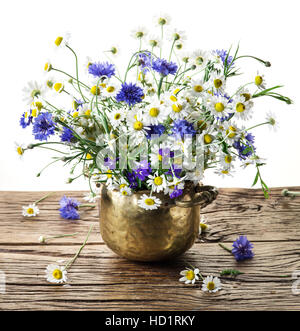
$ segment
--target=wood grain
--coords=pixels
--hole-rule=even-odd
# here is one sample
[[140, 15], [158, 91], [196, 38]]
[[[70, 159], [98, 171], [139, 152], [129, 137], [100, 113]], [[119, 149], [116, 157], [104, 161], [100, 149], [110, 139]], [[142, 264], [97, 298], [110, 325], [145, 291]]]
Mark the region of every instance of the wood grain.
[[[293, 295], [291, 288], [294, 281], [291, 274], [296, 270], [300, 270], [300, 198], [291, 199], [280, 196], [282, 188], [274, 188], [270, 200], [265, 200], [260, 190], [234, 189], [220, 189], [220, 195], [216, 201], [202, 211], [210, 226], [210, 231], [199, 238], [198, 242], [183, 256], [173, 261], [165, 263], [136, 263], [119, 258], [106, 247], [99, 234], [98, 209], [87, 209], [81, 212], [81, 219], [77, 221], [64, 220], [59, 217], [58, 202], [64, 192], [55, 193], [40, 204], [40, 215], [34, 219], [24, 219], [21, 214], [22, 205], [30, 204], [48, 192], [0, 192], [0, 270], [6, 274], [6, 294], [0, 294], [0, 309], [11, 310], [194, 310], [300, 310], [300, 295]], [[235, 278], [222, 278], [223, 289], [215, 294], [208, 294], [201, 291], [201, 284], [187, 285], [178, 282], [179, 272], [190, 264], [198, 266], [204, 275], [218, 275], [222, 269], [235, 268], [245, 273]], [[45, 279], [45, 268], [50, 263], [70, 259], [82, 243], [91, 224], [95, 224], [94, 230], [86, 247], [68, 272], [69, 281], [64, 287], [47, 283]], [[229, 247], [236, 237], [244, 233], [254, 244], [255, 258], [238, 264], [231, 255], [218, 246], [218, 242], [222, 242]], [[76, 237], [57, 239], [43, 245], [37, 242], [40, 235], [54, 235], [78, 232]], [[67, 196], [72, 196], [81, 201], [83, 192], [67, 192]], [[300, 191], [299, 187], [290, 188]]]

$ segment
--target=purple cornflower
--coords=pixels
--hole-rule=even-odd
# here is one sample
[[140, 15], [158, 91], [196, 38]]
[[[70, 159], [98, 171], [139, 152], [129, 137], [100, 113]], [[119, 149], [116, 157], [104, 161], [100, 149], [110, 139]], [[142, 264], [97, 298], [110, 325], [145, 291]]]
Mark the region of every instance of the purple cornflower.
[[232, 253], [237, 261], [241, 261], [246, 259], [250, 259], [253, 258], [254, 254], [252, 251], [253, 245], [247, 238], [246, 236], [240, 236], [240, 237], [236, 239], [232, 246], [233, 246]]
[[105, 77], [109, 78], [115, 75], [115, 67], [114, 65], [107, 62], [98, 62], [89, 65], [88, 70], [89, 73], [96, 77], [101, 77], [105, 76]]
[[19, 122], [22, 128], [25, 128], [31, 124], [33, 120], [33, 117], [31, 115], [31, 111], [30, 109], [30, 114], [27, 113], [29, 112], [24, 112], [21, 117]]
[[47, 140], [49, 136], [54, 134], [55, 132], [55, 124], [52, 119], [52, 114], [51, 114], [47, 112], [46, 113], [42, 113], [37, 117], [36, 118], [33, 124], [33, 132], [35, 139], [40, 140]]
[[165, 129], [164, 125], [160, 124], [156, 125], [152, 125], [148, 126], [145, 130], [147, 132], [146, 137], [148, 139], [152, 139], [151, 136], [152, 135], [156, 135], [161, 136], [165, 131]]
[[72, 130], [66, 127], [65, 128], [64, 126], [63, 131], [60, 137], [62, 142], [70, 142], [74, 140], [74, 136]]
[[184, 135], [190, 135], [194, 136], [196, 134], [196, 130], [194, 129], [193, 124], [183, 119], [177, 119], [173, 124], [172, 131], [172, 135], [176, 137], [179, 137], [184, 138]]
[[142, 181], [146, 179], [146, 177], [150, 174], [152, 170], [150, 166], [150, 165], [147, 160], [142, 160], [144, 161], [139, 162], [138, 166], [135, 170], [134, 168], [134, 173], [136, 177], [137, 178], [138, 178]]
[[127, 178], [130, 184], [129, 187], [133, 189], [137, 188], [137, 184], [138, 185], [136, 180], [136, 176], [135, 176], [134, 172], [128, 172], [126, 175]]
[[183, 191], [182, 189], [178, 189], [176, 185], [174, 188], [174, 189], [170, 194], [170, 198], [173, 199], [178, 197], [182, 195]]
[[229, 68], [232, 64], [233, 66], [233, 58], [232, 56], [228, 56], [227, 60], [226, 62], [226, 58], [228, 53], [226, 50], [223, 49], [219, 50], [215, 50], [215, 53], [220, 56], [221, 59], [224, 65], [225, 65], [225, 60], [228, 67], [229, 65]]
[[122, 102], [122, 101], [126, 102], [129, 106], [132, 106], [142, 101], [142, 98], [144, 95], [143, 89], [133, 83], [125, 83], [127, 82], [123, 83], [121, 89], [118, 93], [116, 97], [117, 102]]
[[178, 68], [177, 64], [173, 62], [168, 62], [164, 59], [157, 58], [159, 59], [154, 60], [152, 64], [152, 68], [156, 71], [160, 73], [162, 76], [166, 76], [170, 74], [174, 75], [176, 72]]
[[240, 139], [234, 142], [232, 146], [237, 150], [239, 154], [239, 158], [242, 160], [244, 160], [253, 154], [253, 151], [254, 153], [256, 149], [253, 144], [254, 144], [255, 137], [250, 133], [246, 133], [245, 136], [245, 140], [241, 141], [243, 140]]
[[173, 176], [174, 173], [175, 177], [180, 178], [180, 176], [182, 169], [177, 168], [176, 169], [174, 165], [171, 165], [171, 168], [164, 174]]
[[73, 219], [71, 220], [79, 219], [80, 217], [78, 212], [78, 208], [79, 204], [76, 199], [69, 198], [64, 195], [61, 199], [60, 202], [60, 204], [61, 208], [59, 209], [61, 217], [65, 219]]
[[153, 59], [150, 52], [143, 52], [145, 53], [140, 53], [138, 56], [138, 60], [139, 66], [140, 66], [142, 70], [141, 70], [145, 75], [148, 72], [151, 67], [151, 66]]

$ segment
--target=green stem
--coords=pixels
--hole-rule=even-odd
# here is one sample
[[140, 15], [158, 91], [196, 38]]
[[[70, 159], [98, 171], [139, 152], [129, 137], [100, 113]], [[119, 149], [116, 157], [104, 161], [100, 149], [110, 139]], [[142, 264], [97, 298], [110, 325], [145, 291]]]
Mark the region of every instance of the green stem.
[[231, 254], [232, 254], [232, 250], [220, 243], [218, 243], [219, 246], [230, 253]]
[[268, 122], [263, 122], [265, 123], [258, 124], [247, 129], [244, 131], [248, 131], [257, 127], [262, 126], [268, 124], [270, 124], [269, 120]]
[[47, 194], [46, 195], [39, 199], [34, 202], [35, 205], [42, 201], [51, 195], [55, 193], [56, 192], [51, 192]]
[[85, 246], [92, 230], [93, 229], [93, 225], [91, 225], [89, 231], [85, 240], [81, 247], [80, 247], [78, 251], [75, 255], [66, 265], [64, 269], [67, 270], [75, 261], [81, 252], [82, 250]]
[[84, 207], [88, 207], [92, 208], [96, 207], [96, 205], [88, 204], [81, 204], [77, 207], [79, 208]]
[[[77, 79], [71, 75], [67, 73], [62, 70], [58, 69], [52, 67], [51, 71], [52, 70], [62, 73], [76, 81], [77, 81]], [[84, 87], [88, 89], [90, 89], [89, 86], [88, 86], [85, 84], [79, 81], [80, 84]]]

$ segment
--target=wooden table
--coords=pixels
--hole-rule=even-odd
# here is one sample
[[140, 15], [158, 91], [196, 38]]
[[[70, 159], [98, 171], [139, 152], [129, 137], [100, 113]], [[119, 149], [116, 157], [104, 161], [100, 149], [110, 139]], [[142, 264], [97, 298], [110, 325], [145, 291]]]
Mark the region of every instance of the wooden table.
[[[281, 196], [282, 188], [272, 189], [271, 199], [265, 200], [260, 190], [238, 189], [220, 189], [218, 199], [202, 212], [210, 226], [210, 231], [203, 236], [186, 254], [174, 261], [166, 263], [134, 263], [118, 257], [105, 246], [99, 234], [98, 209], [87, 209], [81, 213], [81, 219], [77, 221], [64, 220], [59, 217], [58, 202], [63, 193], [82, 201], [82, 192], [58, 192], [39, 204], [40, 215], [34, 219], [23, 218], [21, 214], [22, 206], [31, 203], [43, 196], [47, 192], [0, 192], [0, 271], [6, 275], [6, 293], [0, 295], [0, 309], [13, 310], [213, 310], [300, 310], [300, 295], [292, 294], [292, 273], [300, 268], [300, 198], [293, 199]], [[235, 278], [222, 278], [223, 289], [215, 294], [208, 294], [201, 291], [200, 284], [188, 285], [179, 282], [179, 272], [186, 267], [189, 263], [198, 267], [204, 275], [210, 274], [218, 275], [222, 269], [235, 268], [245, 273]], [[95, 226], [87, 245], [75, 263], [68, 272], [69, 282], [62, 287], [45, 282], [45, 266], [60, 260], [67, 260], [73, 256], [84, 240], [91, 224]], [[237, 264], [232, 256], [217, 244], [221, 242], [229, 247], [239, 235], [246, 235], [254, 245], [255, 258]], [[57, 239], [43, 245], [38, 242], [39, 235], [55, 235], [79, 232], [76, 237]], [[291, 189], [300, 191], [300, 187]]]

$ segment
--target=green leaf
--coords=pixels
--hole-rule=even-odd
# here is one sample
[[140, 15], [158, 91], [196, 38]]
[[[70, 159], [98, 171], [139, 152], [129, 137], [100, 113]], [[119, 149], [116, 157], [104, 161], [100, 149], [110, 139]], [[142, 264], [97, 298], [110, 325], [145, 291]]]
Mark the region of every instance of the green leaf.
[[252, 187], [255, 186], [259, 178], [259, 171], [257, 171], [254, 181], [252, 185]]
[[227, 276], [227, 275], [235, 277], [239, 275], [243, 274], [245, 273], [238, 271], [240, 270], [230, 269], [225, 269], [220, 272], [220, 276]]

